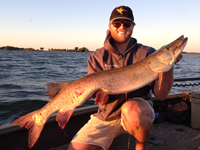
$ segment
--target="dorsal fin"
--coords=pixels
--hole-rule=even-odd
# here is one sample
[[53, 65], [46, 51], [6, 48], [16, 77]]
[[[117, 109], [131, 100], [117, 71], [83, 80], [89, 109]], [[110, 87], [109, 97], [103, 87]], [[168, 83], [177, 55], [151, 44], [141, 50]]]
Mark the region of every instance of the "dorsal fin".
[[71, 83], [69, 82], [64, 82], [60, 83], [48, 83], [46, 84], [47, 88], [46, 86], [46, 92], [48, 92], [47, 95], [50, 95], [49, 99], [54, 98], [59, 92], [62, 88], [66, 87]]

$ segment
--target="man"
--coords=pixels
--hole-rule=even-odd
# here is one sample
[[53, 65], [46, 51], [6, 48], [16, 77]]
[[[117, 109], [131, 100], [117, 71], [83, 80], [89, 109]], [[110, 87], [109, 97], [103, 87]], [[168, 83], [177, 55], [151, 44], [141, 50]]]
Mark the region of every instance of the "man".
[[[99, 106], [98, 112], [92, 116], [88, 123], [77, 133], [69, 146], [69, 150], [75, 149], [86, 150], [97, 150], [102, 148], [105, 150], [109, 148], [114, 138], [123, 133], [128, 132], [136, 138], [136, 150], [142, 150], [146, 149], [147, 141], [149, 135], [152, 128], [155, 115], [151, 103], [145, 100], [149, 98], [150, 89], [158, 99], [163, 100], [166, 98], [173, 84], [173, 67], [169, 72], [159, 74], [158, 78], [150, 85], [129, 93], [116, 95], [109, 95], [103, 91], [98, 91], [95, 95], [95, 101], [98, 102]], [[143, 59], [156, 51], [153, 48], [139, 44], [135, 38], [131, 38], [132, 33], [135, 25], [132, 11], [129, 7], [123, 6], [119, 6], [114, 9], [110, 17], [109, 28], [107, 32], [107, 36], [104, 43], [104, 47], [91, 54], [88, 59], [88, 74], [100, 71], [122, 67], [135, 63]], [[182, 56], [181, 56], [176, 60], [179, 61]]]

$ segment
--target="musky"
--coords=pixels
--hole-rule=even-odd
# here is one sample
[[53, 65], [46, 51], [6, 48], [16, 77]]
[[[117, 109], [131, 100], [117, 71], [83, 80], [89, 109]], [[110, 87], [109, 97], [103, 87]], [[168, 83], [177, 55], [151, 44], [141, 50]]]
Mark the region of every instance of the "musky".
[[89, 0], [0, 0], [0, 47], [5, 46], [11, 46], [40, 49], [42, 47], [47, 50], [52, 48], [67, 49], [73, 49], [76, 47], [85, 47], [94, 52], [98, 48], [102, 47], [108, 27], [109, 18], [112, 10], [116, 7], [122, 5], [129, 6], [133, 11], [136, 25], [132, 36], [138, 40], [138, 42], [158, 49], [162, 46], [169, 43], [182, 35], [188, 37], [188, 43], [183, 51], [188, 52], [200, 52], [200, 0], [168, 0], [164, 1], [158, 0], [141, 0], [143, 1], [135, 0]]

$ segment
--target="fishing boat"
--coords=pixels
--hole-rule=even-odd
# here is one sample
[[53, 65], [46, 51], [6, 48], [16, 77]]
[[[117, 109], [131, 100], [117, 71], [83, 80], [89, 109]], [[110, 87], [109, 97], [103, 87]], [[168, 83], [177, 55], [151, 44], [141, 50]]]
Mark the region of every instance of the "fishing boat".
[[[151, 98], [154, 102], [154, 107], [157, 117], [150, 135], [148, 141], [148, 149], [153, 150], [200, 150], [200, 127], [195, 128], [191, 127], [191, 120], [187, 121], [187, 125], [179, 122], [174, 121], [165, 118], [166, 112], [162, 112], [162, 108], [171, 108], [168, 106], [182, 102], [189, 102], [188, 109], [190, 113], [191, 106], [190, 108], [191, 100], [190, 94], [194, 91], [185, 91], [178, 93], [173, 93], [169, 94], [166, 100], [161, 102], [154, 97]], [[89, 119], [91, 114], [96, 113], [99, 105], [90, 105], [92, 106], [81, 107], [76, 109], [73, 114], [65, 128], [62, 130], [58, 125], [56, 121], [56, 113], [50, 116], [38, 140], [31, 150], [66, 150], [71, 140], [76, 133]], [[0, 150], [28, 150], [28, 130], [24, 128], [17, 126], [9, 125], [0, 126]], [[109, 150], [126, 150], [124, 149], [134, 150], [135, 145], [135, 141], [134, 137], [127, 133], [119, 136], [114, 140]], [[191, 81], [200, 80], [200, 76], [199, 78], [194, 78], [174, 79], [175, 82]], [[200, 83], [187, 84], [181, 83], [176, 86], [196, 86], [200, 85]]]

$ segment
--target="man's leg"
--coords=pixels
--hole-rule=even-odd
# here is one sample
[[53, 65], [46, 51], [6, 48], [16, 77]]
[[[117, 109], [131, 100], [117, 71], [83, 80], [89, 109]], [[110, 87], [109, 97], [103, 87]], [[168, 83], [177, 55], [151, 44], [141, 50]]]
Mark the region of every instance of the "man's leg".
[[103, 121], [92, 115], [91, 114], [91, 119], [82, 127], [74, 137], [70, 144], [68, 148], [68, 150], [75, 150], [73, 149], [80, 150], [94, 150], [105, 149], [105, 150], [109, 148], [113, 141], [116, 136], [125, 132], [121, 125], [121, 118], [115, 120], [109, 121]]
[[68, 150], [99, 150], [102, 148], [100, 147], [95, 145], [87, 144], [83, 143], [71, 142], [68, 148]]
[[153, 126], [152, 117], [152, 111], [151, 106], [147, 104], [148, 103], [143, 100], [138, 98], [134, 98], [136, 99], [132, 99], [123, 104], [121, 110], [122, 110], [122, 114], [121, 115], [123, 124], [127, 131], [131, 134], [136, 138], [136, 149], [134, 150], [145, 150], [147, 145], [147, 140]]

